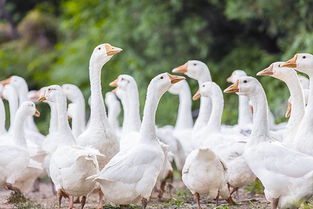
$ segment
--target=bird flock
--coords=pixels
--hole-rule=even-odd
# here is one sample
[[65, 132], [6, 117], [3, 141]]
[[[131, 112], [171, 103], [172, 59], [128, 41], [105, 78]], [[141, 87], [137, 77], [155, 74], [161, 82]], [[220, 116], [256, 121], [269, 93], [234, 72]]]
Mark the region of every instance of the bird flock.
[[[102, 67], [114, 56], [123, 50], [106, 43], [95, 47], [90, 58], [89, 67], [90, 89], [91, 95], [89, 100], [90, 116], [87, 122], [85, 112], [86, 106], [84, 97], [79, 88], [73, 84], [55, 85], [44, 87], [36, 91], [29, 91], [26, 81], [21, 77], [14, 75], [0, 82], [0, 186], [9, 190], [25, 193], [38, 188], [38, 178], [48, 175], [53, 184], [53, 192], [57, 195], [59, 209], [63, 198], [69, 198], [68, 207], [74, 209], [74, 202], [77, 197], [83, 209], [89, 194], [96, 193], [99, 197], [97, 208], [102, 208], [104, 203], [119, 206], [141, 203], [145, 209], [154, 190], [161, 199], [167, 187], [171, 194], [174, 166], [180, 172], [182, 181], [193, 195], [199, 209], [201, 208], [200, 195], [219, 203], [219, 199], [225, 200], [229, 205], [236, 204], [232, 196], [238, 189], [250, 184], [258, 178], [264, 186], [264, 193], [272, 208], [297, 208], [310, 199], [313, 193], [313, 54], [299, 53], [286, 62], [276, 62], [256, 74], [260, 76], [268, 76], [284, 81], [290, 92], [286, 114], [289, 119], [286, 123], [276, 124], [268, 106], [267, 98], [262, 86], [256, 78], [249, 76], [242, 70], [236, 70], [226, 80], [232, 84], [223, 92], [237, 94], [239, 101], [238, 123], [233, 126], [221, 124], [224, 105], [223, 93], [218, 84], [212, 81], [209, 69], [205, 63], [197, 60], [191, 60], [172, 70], [175, 75], [166, 72], [155, 76], [148, 85], [143, 115], [141, 119], [138, 87], [134, 78], [130, 75], [122, 74], [109, 84], [114, 89], [102, 97], [101, 76]], [[166, 91], [179, 97], [179, 103], [176, 126], [156, 127], [155, 117], [159, 101]], [[39, 102], [47, 103], [50, 108], [49, 134], [44, 136], [38, 130], [33, 118], [41, 116], [34, 103]], [[192, 99], [200, 99], [200, 107], [197, 119], [194, 124], [191, 111]], [[185, 76], [198, 81], [199, 89], [192, 98]], [[9, 103], [10, 126], [7, 131], [5, 127], [6, 114], [3, 99]], [[123, 124], [119, 124], [119, 115], [123, 108]], [[308, 75], [309, 79], [296, 73], [297, 71]]]

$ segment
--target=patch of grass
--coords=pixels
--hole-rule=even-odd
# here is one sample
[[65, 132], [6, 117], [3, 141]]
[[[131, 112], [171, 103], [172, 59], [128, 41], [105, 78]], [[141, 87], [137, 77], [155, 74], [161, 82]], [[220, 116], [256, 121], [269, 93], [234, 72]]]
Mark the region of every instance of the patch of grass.
[[301, 209], [312, 209], [313, 207], [313, 200], [310, 201], [310, 202], [302, 204], [300, 208]]
[[[138, 205], [124, 205], [123, 208], [132, 209], [139, 209], [142, 207]], [[104, 204], [103, 209], [120, 209], [120, 207], [119, 206], [105, 205]]]
[[245, 187], [244, 189], [249, 192], [253, 194], [263, 194], [264, 188], [260, 180], [258, 179], [256, 179], [253, 183]]
[[191, 197], [192, 199], [192, 195], [188, 189], [184, 188], [178, 188], [176, 192], [176, 197], [178, 200], [185, 201], [189, 200]]
[[229, 209], [229, 207], [225, 205], [221, 205], [219, 206], [218, 206], [214, 209]]
[[12, 192], [7, 200], [7, 202], [14, 205], [14, 208], [19, 209], [43, 209], [43, 207], [41, 205], [34, 202], [28, 198], [25, 197], [22, 193], [18, 192]]

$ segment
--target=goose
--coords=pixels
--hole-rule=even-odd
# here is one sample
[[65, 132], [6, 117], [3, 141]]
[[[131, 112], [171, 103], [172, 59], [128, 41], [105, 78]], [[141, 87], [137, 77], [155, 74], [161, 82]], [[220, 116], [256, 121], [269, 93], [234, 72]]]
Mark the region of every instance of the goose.
[[24, 128], [24, 122], [28, 116], [38, 116], [41, 114], [37, 111], [34, 102], [26, 101], [21, 104], [17, 112], [12, 128], [11, 134], [9, 135], [10, 139], [13, 143], [11, 144], [4, 144], [0, 145], [0, 185], [5, 186], [9, 189], [20, 193], [20, 189], [14, 186], [17, 180], [21, 178], [25, 169], [30, 165], [30, 157], [25, 138]]
[[[183, 73], [189, 77], [198, 81], [199, 87], [203, 82], [208, 81], [212, 81], [209, 69], [206, 64], [200, 61], [196, 60], [189, 60], [184, 64], [180, 66], [173, 69], [172, 72], [177, 73]], [[202, 98], [200, 101], [200, 107], [198, 117], [194, 125], [193, 130], [197, 131], [204, 127], [207, 123], [209, 119], [211, 111], [211, 106], [210, 101], [206, 98]]]
[[186, 157], [192, 150], [192, 134], [193, 122], [191, 109], [192, 105], [191, 98], [191, 94], [189, 86], [187, 82], [188, 81], [181, 81], [171, 86], [168, 92], [174, 95], [178, 95], [179, 97], [179, 104], [178, 113], [175, 126], [173, 133], [174, 137], [178, 139], [183, 147]]
[[[123, 74], [119, 75], [117, 79], [110, 83], [110, 87], [116, 87], [116, 93], [120, 98], [122, 102], [124, 110], [125, 116], [124, 114], [123, 133], [121, 139], [121, 144], [120, 146], [121, 150], [127, 150], [131, 147], [137, 144], [140, 139], [140, 132], [141, 121], [139, 111], [139, 95], [137, 85], [135, 79], [131, 76]], [[164, 129], [160, 129], [156, 128], [156, 134], [159, 140], [165, 156], [165, 160], [157, 182], [156, 190], [158, 190], [158, 197], [162, 198], [165, 190], [165, 186], [168, 181], [169, 183], [168, 188], [169, 186], [171, 193], [171, 184], [173, 180], [173, 169], [170, 163], [174, 158], [178, 168], [182, 169], [183, 162], [185, 157], [181, 160], [178, 150], [177, 139], [172, 137], [171, 133], [164, 137], [163, 133]]]
[[[240, 95], [238, 95], [239, 100], [238, 119], [237, 125], [234, 127], [239, 128], [240, 133], [241, 133], [244, 135], [248, 135], [251, 133], [252, 123], [252, 112], [249, 104], [249, 100], [246, 96]], [[247, 75], [245, 71], [241, 70], [235, 70], [231, 75], [231, 76], [227, 78], [227, 82], [231, 83], [235, 83], [239, 77]]]
[[307, 74], [310, 82], [308, 98], [308, 103], [306, 107], [304, 116], [299, 126], [302, 129], [299, 129], [296, 135], [294, 142], [294, 147], [299, 151], [305, 153], [309, 155], [313, 155], [313, 143], [311, 139], [312, 138], [311, 125], [313, 121], [312, 113], [313, 109], [313, 101], [312, 97], [313, 93], [313, 77], [312, 79], [313, 73], [313, 55], [308, 53], [297, 53], [293, 58], [282, 64], [283, 67], [286, 67], [293, 68], [300, 72]]
[[71, 110], [72, 126], [72, 131], [75, 138], [77, 138], [85, 129], [86, 124], [85, 120], [85, 102], [84, 97], [81, 91], [76, 85], [70, 84], [64, 84], [63, 83], [62, 88], [67, 98], [71, 103], [69, 105], [69, 109]]
[[212, 102], [212, 111], [211, 116], [208, 123], [205, 128], [208, 134], [202, 140], [200, 147], [208, 148], [216, 154], [224, 163], [226, 168], [226, 179], [229, 186], [233, 188], [231, 194], [236, 191], [241, 187], [245, 186], [251, 183], [255, 180], [255, 176], [250, 169], [244, 159], [243, 154], [246, 145], [247, 139], [240, 134], [227, 134], [223, 132], [222, 133], [221, 122], [224, 104], [223, 96], [222, 91], [216, 83], [208, 81], [203, 83], [196, 94], [194, 95], [193, 99], [197, 99], [201, 97], [210, 97], [210, 101]]
[[47, 101], [55, 103], [57, 110], [58, 125], [57, 132], [54, 137], [58, 139], [59, 143], [56, 149], [51, 156], [49, 166], [49, 174], [55, 186], [55, 187], [59, 201], [59, 208], [61, 205], [61, 197], [70, 197], [69, 209], [73, 207], [73, 196], [82, 196], [81, 207], [84, 207], [87, 195], [96, 188], [95, 182], [86, 179], [88, 176], [96, 174], [99, 170], [97, 159], [97, 155], [101, 155], [99, 151], [92, 148], [78, 146], [72, 133], [67, 119], [66, 98], [61, 87], [57, 85], [48, 86], [43, 96], [39, 98], [39, 101]]
[[246, 76], [240, 78], [232, 85], [223, 91], [227, 93], [235, 92], [239, 94], [248, 96], [254, 107], [253, 126], [252, 131], [244, 151], [244, 158], [252, 171], [260, 180], [265, 188], [264, 191], [266, 199], [271, 202], [271, 209], [282, 208], [292, 208], [296, 205], [301, 204], [301, 202], [312, 195], [313, 189], [313, 157], [302, 153], [287, 147], [270, 137], [267, 116], [267, 101], [265, 93], [261, 85], [256, 78]]
[[153, 78], [148, 86], [146, 100], [141, 128], [140, 129], [140, 138], [137, 144], [126, 151], [119, 151], [102, 170], [96, 175], [90, 177], [100, 184], [101, 189], [104, 195], [106, 201], [116, 205], [135, 204], [141, 201], [144, 209], [145, 208], [150, 197], [164, 162], [164, 152], [156, 136], [155, 115], [158, 104], [161, 97], [169, 88], [172, 84], [184, 79], [184, 77], [176, 76], [167, 73], [163, 73]]
[[116, 94], [115, 94], [112, 92], [107, 92], [105, 96], [105, 103], [108, 109], [108, 121], [112, 128], [113, 128], [118, 131], [117, 132], [119, 135], [120, 131], [119, 120], [119, 115], [121, 111], [121, 108], [120, 103], [117, 98]]
[[215, 154], [215, 153], [208, 148], [201, 148], [193, 150], [187, 157], [182, 173], [182, 178], [183, 182], [193, 195], [198, 205], [198, 209], [201, 209], [200, 200], [200, 195], [206, 194], [208, 199], [219, 199], [219, 196], [226, 200], [231, 204], [233, 204], [227, 185], [226, 177], [225, 173], [226, 169], [223, 164], [223, 163]]
[[257, 73], [257, 75], [261, 75], [270, 76], [276, 78], [285, 82], [290, 92], [291, 98], [293, 104], [291, 107], [289, 103], [288, 109], [290, 109], [291, 113], [290, 119], [288, 121], [283, 137], [283, 142], [288, 146], [292, 146], [293, 142], [299, 126], [300, 122], [304, 115], [305, 109], [303, 89], [302, 90], [301, 85], [299, 79], [295, 70], [287, 68], [281, 66], [284, 62], [275, 62], [265, 69]]
[[89, 66], [89, 71], [91, 91], [91, 102], [90, 106], [91, 110], [90, 116], [89, 123], [86, 129], [77, 139], [78, 144], [85, 147], [90, 146], [100, 151], [103, 156], [98, 156], [98, 162], [101, 170], [108, 161], [119, 151], [119, 142], [115, 134], [115, 131], [111, 128], [107, 118], [105, 107], [102, 94], [101, 85], [101, 69], [105, 63], [106, 63], [116, 54], [122, 51], [120, 48], [114, 47], [107, 43], [96, 46], [91, 56]]

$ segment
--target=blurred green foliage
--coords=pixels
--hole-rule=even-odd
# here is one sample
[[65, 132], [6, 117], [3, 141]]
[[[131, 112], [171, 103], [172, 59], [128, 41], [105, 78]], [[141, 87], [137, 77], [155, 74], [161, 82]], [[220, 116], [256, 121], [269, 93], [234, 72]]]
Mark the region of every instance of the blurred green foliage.
[[[143, 107], [145, 91], [149, 81], [156, 74], [167, 71], [192, 59], [198, 59], [208, 64], [214, 81], [224, 89], [227, 85], [225, 81], [234, 69], [242, 69], [254, 77], [257, 72], [275, 61], [289, 59], [295, 52], [313, 52], [313, 12], [313, 2], [302, 0], [278, 0], [274, 1], [264, 0], [196, 0], [192, 1], [184, 0], [167, 0], [145, 1], [121, 0], [81, 0], [45, 1], [33, 0], [23, 7], [20, 0], [13, 0], [6, 3], [6, 7], [14, 16], [15, 25], [18, 29], [20, 37], [14, 40], [4, 42], [0, 41], [0, 61], [1, 79], [13, 74], [25, 77], [29, 83], [31, 89], [36, 89], [49, 84], [73, 83], [81, 87], [87, 99], [89, 95], [88, 64], [90, 55], [94, 47], [100, 43], [107, 42], [124, 49], [123, 53], [116, 56], [104, 66], [102, 78], [104, 92], [109, 91], [108, 83], [122, 73], [129, 74], [135, 77], [139, 85], [141, 100], [141, 108]], [[286, 86], [281, 82], [272, 78], [261, 78], [263, 84], [267, 94], [270, 106], [278, 120], [282, 120], [288, 92]], [[158, 112], [157, 123], [162, 125], [175, 123], [178, 98], [168, 94], [161, 100]], [[225, 111], [223, 117], [223, 123], [234, 124], [237, 120], [237, 95], [225, 95]], [[194, 93], [197, 88], [197, 82], [188, 79]], [[200, 103], [193, 103], [193, 109], [197, 108]], [[0, 34], [5, 30], [0, 27]]]

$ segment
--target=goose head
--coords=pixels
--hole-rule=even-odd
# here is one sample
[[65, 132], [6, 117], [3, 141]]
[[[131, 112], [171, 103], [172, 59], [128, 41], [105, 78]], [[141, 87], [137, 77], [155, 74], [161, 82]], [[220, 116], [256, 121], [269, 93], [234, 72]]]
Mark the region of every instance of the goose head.
[[158, 92], [162, 95], [163, 94], [174, 84], [179, 82], [180, 81], [185, 80], [185, 77], [181, 76], [172, 75], [168, 73], [161, 73], [153, 78], [150, 82], [148, 89], [152, 89]]
[[209, 81], [201, 84], [199, 89], [195, 94], [193, 97], [193, 100], [196, 100], [200, 98], [201, 97], [214, 97], [220, 89], [216, 83]]
[[34, 103], [30, 101], [26, 101], [22, 103], [18, 111], [19, 111], [26, 115], [38, 117], [40, 116], [40, 112], [36, 109], [36, 107]]
[[296, 71], [292, 69], [286, 67], [282, 67], [282, 66], [284, 62], [274, 62], [268, 67], [261, 71], [256, 74], [259, 76], [265, 76], [267, 75], [276, 78], [285, 82], [289, 79], [292, 78], [296, 77], [297, 75]]
[[184, 81], [181, 81], [172, 85], [169, 89], [168, 92], [174, 95], [179, 95], [181, 92], [186, 90], [186, 88], [189, 88], [187, 81], [183, 80]]
[[225, 93], [236, 93], [239, 95], [244, 95], [249, 97], [255, 95], [255, 94], [259, 89], [260, 85], [259, 81], [256, 78], [248, 76], [245, 76], [241, 77], [233, 84], [224, 90]]
[[120, 53], [122, 50], [122, 49], [111, 45], [107, 43], [103, 43], [105, 44], [101, 44], [95, 47], [92, 54], [90, 59], [90, 63], [100, 65], [98, 66], [102, 66], [106, 63], [116, 54]]
[[23, 78], [19, 76], [14, 75], [12, 76], [7, 79], [0, 82], [2, 85], [6, 85], [11, 84], [17, 91], [21, 90], [21, 89], [29, 91], [28, 90], [28, 86], [24, 78]]
[[10, 84], [3, 86], [2, 95], [5, 100], [9, 100], [10, 98], [15, 97], [17, 98], [17, 93], [14, 87]]
[[63, 84], [62, 87], [63, 91], [66, 96], [71, 102], [75, 102], [78, 98], [80, 98], [82, 94], [80, 89], [75, 85], [71, 84]]
[[196, 60], [189, 60], [184, 64], [180, 66], [173, 69], [172, 72], [177, 73], [183, 73], [189, 77], [196, 80], [201, 80], [203, 76], [208, 74], [209, 72], [208, 68], [206, 64], [200, 61]]
[[109, 86], [113, 87], [117, 87], [121, 90], [126, 91], [129, 89], [133, 88], [137, 88], [136, 82], [133, 77], [125, 74], [121, 74], [123, 75], [119, 75], [118, 78], [110, 83]]
[[231, 74], [232, 75], [228, 77], [226, 81], [230, 83], [235, 83], [240, 77], [245, 76], [247, 75], [245, 71], [241, 70], [236, 70]]
[[40, 98], [39, 97], [38, 101], [43, 102], [47, 102], [47, 103], [51, 102], [52, 103], [56, 103], [59, 95], [63, 95], [65, 96], [61, 87], [62, 86], [56, 85], [50, 85], [52, 86], [45, 87], [45, 88], [42, 92]]
[[293, 68], [308, 75], [313, 76], [313, 55], [308, 53], [299, 53], [294, 56], [294, 57], [287, 61], [282, 64], [282, 67], [286, 67]]

